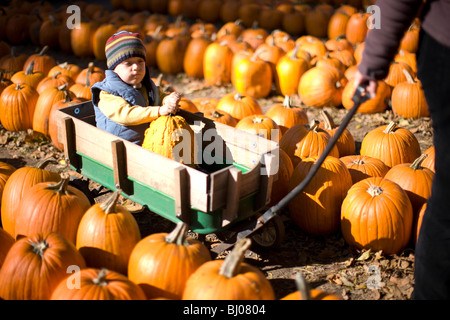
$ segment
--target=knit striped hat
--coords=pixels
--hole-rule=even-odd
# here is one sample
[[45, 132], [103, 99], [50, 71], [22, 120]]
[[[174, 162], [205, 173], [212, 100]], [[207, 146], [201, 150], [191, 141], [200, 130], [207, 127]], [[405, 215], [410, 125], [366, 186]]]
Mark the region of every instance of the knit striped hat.
[[105, 52], [107, 61], [107, 65], [108, 69], [113, 70], [118, 64], [127, 59], [133, 57], [142, 57], [145, 61], [146, 55], [146, 50], [144, 44], [140, 38], [138, 33], [133, 33], [126, 31], [119, 31], [109, 38], [106, 43], [105, 48]]

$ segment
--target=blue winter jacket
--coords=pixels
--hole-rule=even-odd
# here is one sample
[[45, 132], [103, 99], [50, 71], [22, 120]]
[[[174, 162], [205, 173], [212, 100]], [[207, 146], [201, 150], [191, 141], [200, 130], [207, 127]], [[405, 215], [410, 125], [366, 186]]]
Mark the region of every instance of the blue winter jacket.
[[101, 129], [111, 133], [119, 137], [137, 144], [142, 145], [145, 131], [149, 125], [147, 122], [139, 125], [125, 126], [117, 123], [105, 116], [98, 107], [99, 97], [102, 90], [114, 95], [124, 98], [130, 105], [151, 106], [159, 105], [160, 101], [159, 90], [149, 76], [149, 71], [148, 69], [142, 83], [148, 91], [148, 104], [143, 94], [137, 89], [136, 89], [122, 81], [118, 75], [113, 70], [105, 70], [105, 78], [103, 81], [95, 83], [91, 88], [92, 96], [92, 102], [94, 107], [96, 123], [96, 126]]

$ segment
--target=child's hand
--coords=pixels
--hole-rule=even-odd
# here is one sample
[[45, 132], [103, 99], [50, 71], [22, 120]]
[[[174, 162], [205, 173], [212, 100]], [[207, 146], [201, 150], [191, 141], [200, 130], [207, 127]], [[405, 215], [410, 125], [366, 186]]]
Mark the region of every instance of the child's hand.
[[159, 112], [161, 116], [164, 116], [170, 114], [174, 114], [178, 111], [179, 107], [179, 103], [181, 99], [182, 95], [182, 94], [176, 92], [172, 92], [167, 96], [163, 99], [163, 104], [160, 108]]

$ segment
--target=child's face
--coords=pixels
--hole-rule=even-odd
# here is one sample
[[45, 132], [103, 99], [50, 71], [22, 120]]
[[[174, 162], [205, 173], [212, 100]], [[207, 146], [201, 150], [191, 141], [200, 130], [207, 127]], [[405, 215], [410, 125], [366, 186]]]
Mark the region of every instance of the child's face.
[[133, 57], [125, 60], [116, 66], [114, 70], [124, 82], [130, 85], [136, 85], [140, 83], [143, 79], [145, 75], [146, 67], [145, 60], [139, 57]]

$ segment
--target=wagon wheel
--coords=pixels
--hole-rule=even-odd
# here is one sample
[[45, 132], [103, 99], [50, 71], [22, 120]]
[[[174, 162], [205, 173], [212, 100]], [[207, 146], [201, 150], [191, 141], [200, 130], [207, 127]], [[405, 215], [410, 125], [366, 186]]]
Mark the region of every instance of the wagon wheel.
[[262, 227], [251, 236], [253, 243], [258, 246], [264, 248], [275, 248], [279, 246], [282, 242], [284, 238], [285, 234], [285, 228], [282, 219], [279, 215], [274, 215], [271, 219], [266, 222], [263, 227]]

